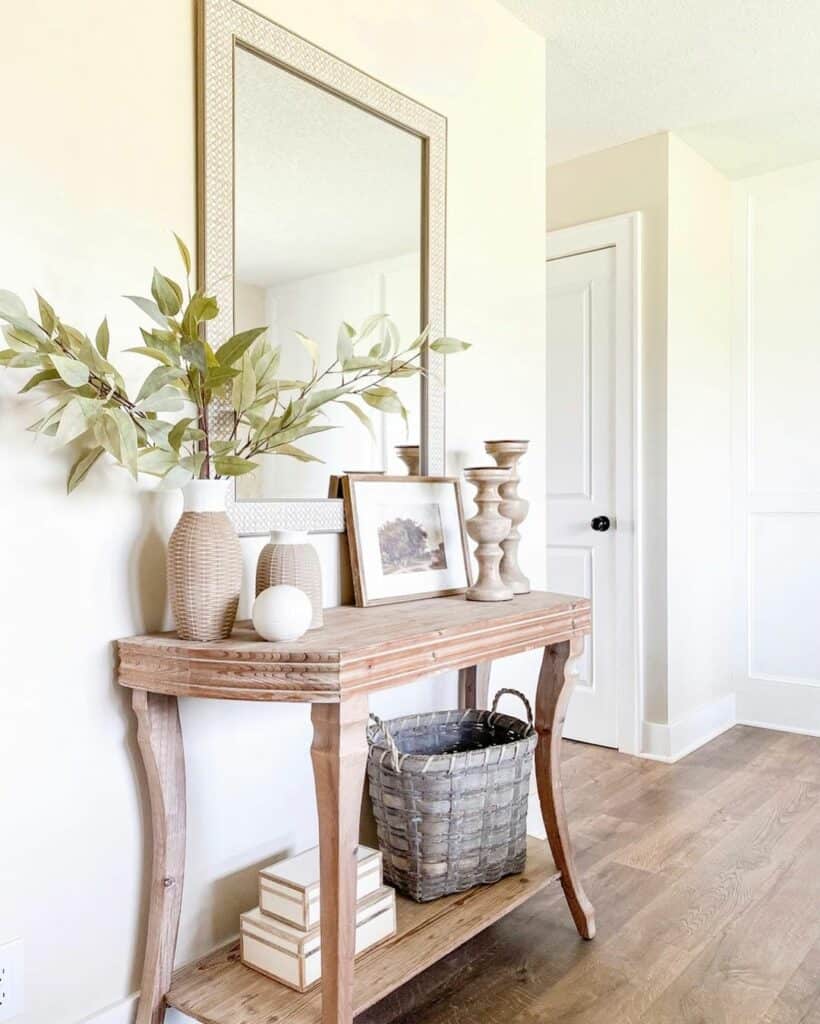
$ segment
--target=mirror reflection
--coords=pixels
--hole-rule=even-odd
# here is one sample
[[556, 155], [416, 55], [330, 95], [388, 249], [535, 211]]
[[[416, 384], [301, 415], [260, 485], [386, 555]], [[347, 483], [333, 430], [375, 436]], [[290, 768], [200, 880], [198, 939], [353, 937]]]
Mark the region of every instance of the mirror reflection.
[[[302, 332], [318, 342], [320, 368], [334, 361], [340, 322], [346, 320], [357, 328], [372, 313], [387, 313], [407, 343], [419, 333], [423, 317], [421, 302], [422, 140], [247, 50], [235, 49], [235, 255], [235, 330], [240, 331], [267, 323], [271, 342], [281, 347], [280, 377], [304, 381], [310, 374], [310, 358], [293, 331]], [[376, 441], [344, 406], [329, 406], [327, 422], [341, 427], [300, 440], [300, 446], [324, 461], [305, 463], [283, 456], [265, 455], [257, 471], [237, 479], [237, 499], [261, 500], [327, 497], [329, 476], [347, 471], [408, 472], [395, 447], [418, 443], [420, 434], [420, 377], [392, 381], [409, 413], [406, 427], [401, 417], [370, 410]]]

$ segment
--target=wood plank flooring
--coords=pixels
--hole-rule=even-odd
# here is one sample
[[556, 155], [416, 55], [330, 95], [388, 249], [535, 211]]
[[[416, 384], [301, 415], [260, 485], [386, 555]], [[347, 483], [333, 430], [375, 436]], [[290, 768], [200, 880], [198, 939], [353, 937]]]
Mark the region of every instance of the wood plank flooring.
[[820, 1024], [820, 739], [737, 726], [674, 766], [631, 758], [606, 749], [566, 742], [563, 766], [568, 813], [580, 868], [597, 912], [598, 937], [590, 943], [579, 939], [559, 890], [549, 888], [356, 1019], [358, 1024], [791, 1024]]

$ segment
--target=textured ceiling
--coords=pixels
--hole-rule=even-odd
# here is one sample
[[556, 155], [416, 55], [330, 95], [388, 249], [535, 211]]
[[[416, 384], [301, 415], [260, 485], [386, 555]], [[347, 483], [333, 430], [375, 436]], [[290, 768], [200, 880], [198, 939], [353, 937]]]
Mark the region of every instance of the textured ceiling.
[[730, 177], [741, 177], [820, 157], [820, 0], [499, 0], [505, 6], [546, 38], [547, 50], [547, 134], [549, 163], [555, 163], [657, 132], [675, 131]]

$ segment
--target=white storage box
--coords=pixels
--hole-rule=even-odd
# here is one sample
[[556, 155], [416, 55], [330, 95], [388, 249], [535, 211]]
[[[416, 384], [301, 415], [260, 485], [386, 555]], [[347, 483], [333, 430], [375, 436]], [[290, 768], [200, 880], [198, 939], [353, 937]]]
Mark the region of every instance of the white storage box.
[[[307, 931], [318, 925], [320, 919], [319, 848], [314, 847], [290, 859], [273, 864], [259, 871], [259, 907], [263, 913]], [[382, 860], [380, 851], [360, 845], [357, 850], [358, 881], [357, 888], [357, 902], [377, 891], [382, 885]]]
[[[302, 993], [321, 980], [321, 946], [319, 925], [307, 932], [265, 915], [258, 907], [240, 916], [240, 950], [242, 963]], [[360, 954], [394, 935], [396, 931], [396, 913], [395, 890], [384, 886], [357, 905], [355, 954]]]

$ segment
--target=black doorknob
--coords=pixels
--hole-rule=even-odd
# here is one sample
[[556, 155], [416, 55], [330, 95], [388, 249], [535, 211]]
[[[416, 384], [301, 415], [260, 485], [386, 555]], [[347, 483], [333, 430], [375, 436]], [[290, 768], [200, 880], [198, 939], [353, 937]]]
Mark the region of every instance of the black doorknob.
[[605, 532], [610, 529], [611, 523], [609, 517], [605, 515], [597, 516], [592, 519], [590, 524], [592, 529], [599, 532]]

